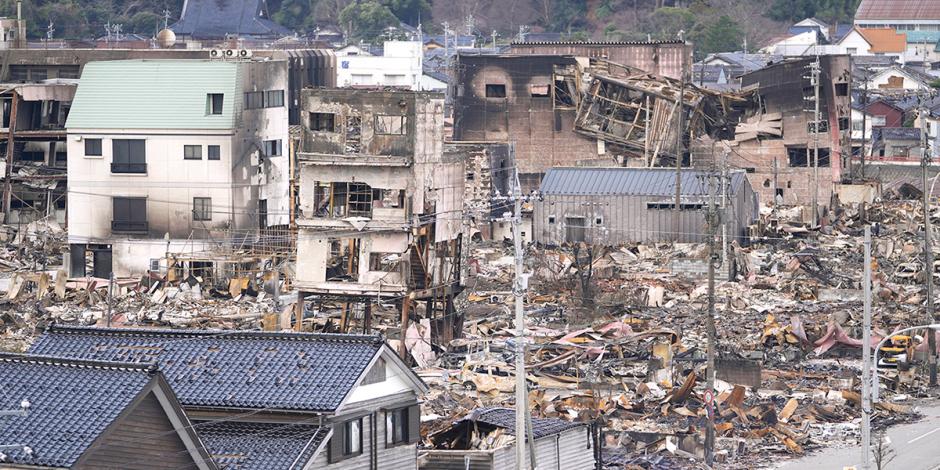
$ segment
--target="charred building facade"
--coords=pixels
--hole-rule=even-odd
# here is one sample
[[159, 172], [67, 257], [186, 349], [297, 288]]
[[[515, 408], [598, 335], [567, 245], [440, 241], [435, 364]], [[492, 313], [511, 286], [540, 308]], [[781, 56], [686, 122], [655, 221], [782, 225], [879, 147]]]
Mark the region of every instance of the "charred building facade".
[[368, 331], [372, 315], [385, 305], [396, 305], [401, 311], [403, 333], [412, 314], [430, 320], [434, 334], [447, 338], [460, 331], [461, 322], [456, 318], [453, 300], [462, 287], [460, 274], [463, 225], [464, 160], [443, 153], [444, 97], [439, 93], [337, 89], [310, 89], [303, 92], [303, 135], [299, 152], [300, 206], [296, 286], [299, 291], [299, 307], [308, 302], [315, 312], [339, 312], [339, 330], [347, 330], [355, 323]]

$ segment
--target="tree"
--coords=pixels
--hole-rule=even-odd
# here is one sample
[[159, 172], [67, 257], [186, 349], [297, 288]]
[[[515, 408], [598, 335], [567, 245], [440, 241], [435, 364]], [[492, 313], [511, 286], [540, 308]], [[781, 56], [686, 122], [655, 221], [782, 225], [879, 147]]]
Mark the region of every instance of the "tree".
[[385, 0], [384, 3], [397, 18], [402, 21], [413, 26], [417, 26], [419, 22], [430, 22], [431, 16], [431, 7], [427, 0]]
[[278, 9], [271, 14], [271, 19], [277, 23], [296, 31], [302, 31], [307, 29], [311, 26], [315, 18], [312, 13], [317, 4], [317, 0], [282, 0]]
[[644, 32], [650, 35], [653, 39], [662, 40], [669, 40], [677, 38], [679, 31], [683, 31], [687, 37], [694, 36], [697, 28], [696, 15], [687, 9], [668, 7], [656, 9], [649, 17], [648, 21], [644, 23]]
[[367, 41], [375, 41], [381, 38], [388, 28], [398, 26], [399, 21], [389, 8], [375, 0], [369, 0], [364, 2], [351, 4], [342, 10], [338, 18], [343, 26], [351, 25], [351, 37]]
[[722, 15], [705, 29], [698, 42], [698, 49], [701, 54], [705, 55], [716, 52], [726, 52], [739, 50], [743, 41], [743, 35], [739, 25], [728, 16]]

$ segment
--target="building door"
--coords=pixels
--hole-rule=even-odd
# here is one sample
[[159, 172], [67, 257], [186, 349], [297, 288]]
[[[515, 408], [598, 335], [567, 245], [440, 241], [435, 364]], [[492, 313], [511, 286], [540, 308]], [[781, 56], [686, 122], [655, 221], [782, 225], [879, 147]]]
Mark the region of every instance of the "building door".
[[93, 248], [93, 277], [109, 279], [112, 271], [112, 252], [109, 246], [108, 248]]
[[267, 201], [264, 199], [259, 200], [259, 229], [265, 229], [267, 226]]
[[70, 244], [69, 271], [69, 277], [86, 277], [86, 259], [85, 257], [86, 245], [82, 244]]
[[565, 242], [572, 243], [583, 242], [585, 239], [585, 218], [581, 217], [566, 217], [566, 233]]

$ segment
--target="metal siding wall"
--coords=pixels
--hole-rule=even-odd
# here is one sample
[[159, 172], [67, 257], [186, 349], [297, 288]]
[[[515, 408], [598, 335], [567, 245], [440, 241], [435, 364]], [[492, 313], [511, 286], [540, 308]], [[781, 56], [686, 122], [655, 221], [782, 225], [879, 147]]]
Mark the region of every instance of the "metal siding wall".
[[[420, 464], [419, 468], [430, 470], [495, 470], [503, 467], [496, 467], [493, 462], [493, 452], [486, 455], [477, 452], [473, 453], [462, 453], [459, 451], [429, 451], [420, 460]], [[466, 465], [465, 459], [468, 455], [470, 458], [469, 466]]]
[[590, 440], [588, 432], [588, 427], [577, 428], [566, 431], [561, 434], [558, 442], [561, 464], [559, 468], [562, 470], [574, 469], [572, 470], [589, 470], [594, 468], [595, 463], [593, 453], [593, 449], [589, 447]]
[[[539, 470], [589, 470], [594, 468], [593, 451], [588, 446], [587, 426], [567, 430], [559, 435], [547, 436], [536, 440], [536, 459]], [[493, 469], [497, 470], [515, 468], [515, 446], [507, 446], [494, 451]], [[526, 468], [528, 468], [529, 454], [527, 450], [526, 455]], [[435, 470], [442, 467], [429, 467], [424, 467]]]
[[[376, 437], [378, 441], [376, 447], [378, 458], [378, 469], [417, 469], [417, 447], [413, 444], [404, 444], [395, 447], [385, 448], [385, 420], [383, 411], [376, 411]], [[363, 453], [359, 456], [341, 461], [330, 465], [328, 459], [328, 453], [325, 449], [315, 460], [312, 468], [346, 469], [367, 470], [371, 468], [371, 460], [370, 456], [372, 439], [370, 420], [371, 415], [363, 416]]]

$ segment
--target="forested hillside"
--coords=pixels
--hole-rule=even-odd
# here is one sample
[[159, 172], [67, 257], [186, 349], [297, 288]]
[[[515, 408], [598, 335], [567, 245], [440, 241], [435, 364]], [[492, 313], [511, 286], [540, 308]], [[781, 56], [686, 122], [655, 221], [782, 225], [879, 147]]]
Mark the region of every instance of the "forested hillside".
[[[784, 32], [791, 22], [813, 16], [831, 22], [849, 22], [860, 0], [420, 0], [267, 0], [268, 10], [274, 20], [301, 32], [311, 32], [317, 25], [334, 24], [350, 31], [355, 38], [370, 40], [381, 36], [387, 27], [402, 21], [414, 25], [421, 23], [427, 32], [441, 32], [446, 21], [450, 30], [464, 33], [469, 30], [488, 40], [494, 30], [504, 39], [519, 33], [520, 27], [527, 31], [559, 31], [578, 39], [634, 40], [675, 38], [681, 30], [703, 52], [741, 48], [746, 40], [752, 47]], [[151, 35], [163, 27], [164, 10], [168, 11], [171, 24], [180, 14], [184, 0], [25, 0], [24, 7], [31, 37], [44, 37], [51, 21], [55, 38], [77, 39], [105, 35], [105, 24], [122, 24], [122, 31]], [[0, 0], [0, 15], [14, 15], [15, 0]]]

